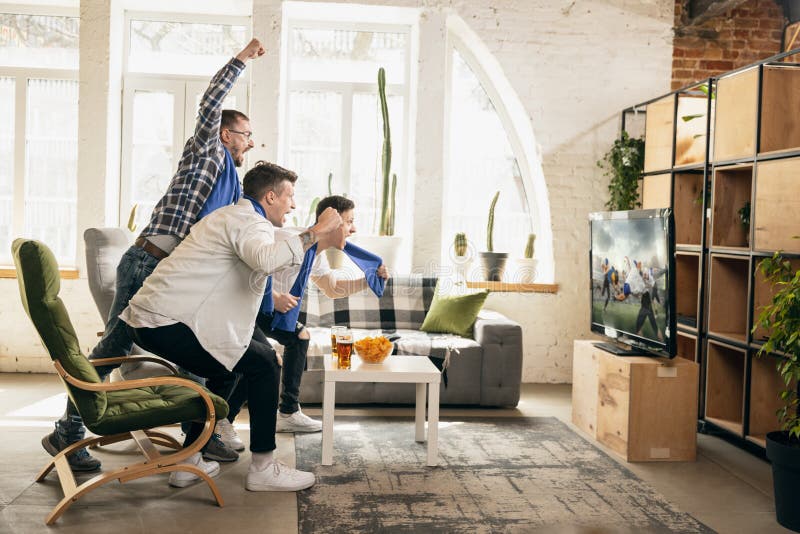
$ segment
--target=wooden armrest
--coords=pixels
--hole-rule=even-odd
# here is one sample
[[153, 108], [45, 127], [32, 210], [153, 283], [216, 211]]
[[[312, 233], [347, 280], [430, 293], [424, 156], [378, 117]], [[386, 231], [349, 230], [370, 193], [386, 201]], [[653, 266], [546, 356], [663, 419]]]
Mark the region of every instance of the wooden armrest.
[[[188, 379], [172, 376], [166, 376], [132, 380], [110, 383], [92, 383], [79, 380], [67, 373], [59, 361], [54, 359], [53, 363], [60, 377], [67, 383], [81, 389], [89, 391], [118, 391], [143, 387], [148, 387], [168, 385], [174, 385], [188, 388], [198, 393], [205, 405], [207, 414], [205, 418], [204, 427], [197, 439], [200, 443], [205, 444], [211, 436], [215, 428], [216, 414], [209, 392], [202, 386]], [[192, 448], [188, 447], [169, 457], [175, 462], [179, 462], [189, 457], [192, 452]], [[119, 359], [126, 361], [129, 357], [93, 360], [101, 363]]]
[[94, 366], [113, 365], [138, 361], [142, 362], [147, 361], [159, 364], [169, 369], [173, 375], [179, 374], [178, 370], [170, 363], [160, 358], [142, 355], [132, 355], [128, 356], [117, 357], [98, 359], [92, 359], [88, 361]]

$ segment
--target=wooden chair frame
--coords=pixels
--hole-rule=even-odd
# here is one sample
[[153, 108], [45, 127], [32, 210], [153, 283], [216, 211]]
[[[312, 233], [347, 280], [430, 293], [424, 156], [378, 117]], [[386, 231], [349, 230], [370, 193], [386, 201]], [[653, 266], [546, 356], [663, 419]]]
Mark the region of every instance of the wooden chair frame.
[[[85, 494], [113, 480], [117, 480], [121, 483], [147, 476], [175, 471], [186, 471], [201, 477], [208, 485], [218, 505], [223, 508], [224, 502], [215, 482], [204, 471], [193, 465], [179, 463], [200, 451], [212, 435], [216, 422], [214, 406], [210, 396], [204, 388], [193, 381], [175, 376], [166, 376], [107, 383], [93, 383], [80, 380], [68, 374], [59, 361], [54, 360], [54, 365], [62, 381], [77, 388], [89, 391], [117, 391], [142, 387], [173, 385], [190, 388], [201, 396], [206, 408], [203, 431], [195, 442], [184, 448], [170, 435], [156, 430], [144, 429], [104, 436], [93, 436], [72, 444], [53, 457], [37, 476], [36, 482], [42, 482], [49, 472], [55, 467], [64, 494], [63, 498], [46, 517], [46, 524], [51, 525], [75, 502]], [[66, 457], [83, 447], [94, 447], [130, 440], [135, 441], [146, 461], [124, 466], [112, 471], [98, 474], [78, 486]], [[94, 366], [98, 366], [135, 361], [154, 361], [167, 367], [174, 375], [178, 371], [167, 362], [160, 359], [146, 356], [126, 356], [111, 358], [89, 360]], [[161, 455], [155, 445], [171, 448], [176, 451]]]

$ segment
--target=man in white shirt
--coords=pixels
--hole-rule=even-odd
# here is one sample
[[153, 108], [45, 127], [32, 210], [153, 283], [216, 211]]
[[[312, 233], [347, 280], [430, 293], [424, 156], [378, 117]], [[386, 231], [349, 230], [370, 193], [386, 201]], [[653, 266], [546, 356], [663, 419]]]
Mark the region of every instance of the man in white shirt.
[[[290, 239], [275, 242], [275, 228], [283, 225], [287, 214], [295, 208], [293, 199], [296, 174], [273, 164], [260, 162], [245, 175], [243, 183], [244, 196], [237, 204], [218, 209], [193, 226], [188, 236], [168, 257], [161, 261], [120, 316], [128, 325], [131, 336], [138, 345], [208, 380], [206, 385], [210, 391], [226, 397], [231, 372], [240, 373], [245, 381], [251, 421], [251, 442], [252, 462], [246, 478], [246, 489], [254, 491], [296, 491], [310, 487], [315, 481], [313, 473], [298, 471], [279, 463], [273, 458], [280, 363], [270, 344], [255, 331], [255, 319], [264, 298], [265, 281], [270, 274], [302, 262], [306, 250], [316, 242], [320, 251], [332, 246], [342, 248], [344, 244], [341, 216], [332, 208], [325, 211], [313, 227]], [[198, 480], [198, 476], [185, 472], [173, 472], [170, 476], [170, 485], [182, 487]], [[205, 462], [197, 453], [189, 461], [214, 477], [219, 471], [217, 462]], [[203, 425], [195, 422], [186, 436], [185, 445], [197, 440]]]
[[[277, 341], [284, 346], [282, 373], [282, 386], [276, 432], [321, 432], [321, 422], [304, 415], [299, 404], [299, 393], [302, 376], [305, 367], [310, 335], [301, 323], [296, 324], [294, 332], [272, 328], [273, 313], [259, 313], [256, 322], [260, 330], [268, 337]], [[369, 288], [365, 278], [350, 279], [339, 276], [331, 269], [324, 254], [316, 254], [309, 278], [330, 298], [341, 298]], [[300, 270], [300, 266], [292, 266], [272, 274], [274, 305], [275, 311], [285, 313], [299, 304], [299, 299], [289, 293]], [[318, 204], [316, 212], [318, 218], [328, 208], [334, 208], [342, 218], [344, 236], [350, 236], [356, 232], [355, 219], [355, 203], [344, 196], [333, 195], [322, 199]], [[229, 401], [230, 409], [227, 419], [232, 423], [246, 398], [246, 388], [238, 386]], [[301, 228], [282, 228], [276, 230], [276, 241], [288, 239], [306, 230]], [[380, 278], [389, 279], [387, 267], [382, 265], [375, 272]]]

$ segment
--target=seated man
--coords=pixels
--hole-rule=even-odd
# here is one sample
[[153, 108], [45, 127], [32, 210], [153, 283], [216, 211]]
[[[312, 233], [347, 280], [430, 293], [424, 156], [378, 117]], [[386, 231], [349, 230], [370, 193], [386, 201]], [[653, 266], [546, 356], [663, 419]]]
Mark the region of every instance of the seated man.
[[[282, 390], [276, 428], [276, 432], [321, 432], [322, 423], [302, 413], [299, 403], [300, 384], [305, 367], [310, 335], [299, 321], [293, 330], [289, 331], [273, 327], [273, 312], [260, 312], [257, 317], [256, 322], [261, 331], [268, 337], [276, 340], [284, 346], [282, 376]], [[309, 278], [330, 298], [340, 298], [369, 288], [366, 278], [350, 279], [338, 278], [331, 269], [324, 254], [316, 254]], [[300, 304], [300, 299], [291, 294], [290, 290], [300, 271], [300, 266], [291, 266], [272, 275], [274, 305], [274, 313], [285, 313]], [[335, 195], [321, 199], [316, 209], [317, 220], [327, 208], [334, 208], [342, 218], [344, 236], [350, 236], [356, 232], [354, 221], [355, 203], [347, 198]], [[230, 407], [228, 421], [233, 422], [246, 398], [246, 388], [237, 387], [229, 403]], [[287, 228], [276, 231], [277, 240], [287, 239], [303, 232], [304, 228]], [[228, 447], [240, 449], [244, 446], [235, 433], [227, 433], [222, 436]], [[385, 280], [389, 277], [387, 267], [381, 264], [375, 274]]]
[[[344, 247], [341, 218], [332, 207], [326, 210], [313, 227], [285, 241], [275, 242], [275, 228], [283, 225], [285, 217], [295, 207], [293, 199], [296, 174], [273, 164], [259, 163], [246, 174], [243, 183], [244, 197], [237, 204], [218, 209], [193, 226], [187, 238], [155, 269], [121, 315], [134, 341], [142, 347], [208, 380], [208, 389], [224, 396], [231, 372], [240, 373], [245, 381], [251, 418], [251, 444], [252, 460], [246, 479], [246, 489], [254, 491], [296, 491], [310, 487], [315, 481], [313, 473], [291, 469], [273, 459], [280, 364], [272, 347], [255, 333], [256, 315], [264, 298], [264, 281], [268, 275], [288, 266], [300, 264], [306, 251], [318, 240], [319, 251], [332, 246]], [[187, 460], [213, 477], [220, 471], [217, 462], [204, 462], [199, 453]], [[199, 479], [191, 473], [172, 472], [169, 484], [182, 487]], [[201, 433], [203, 424], [193, 423], [184, 444], [192, 443]]]

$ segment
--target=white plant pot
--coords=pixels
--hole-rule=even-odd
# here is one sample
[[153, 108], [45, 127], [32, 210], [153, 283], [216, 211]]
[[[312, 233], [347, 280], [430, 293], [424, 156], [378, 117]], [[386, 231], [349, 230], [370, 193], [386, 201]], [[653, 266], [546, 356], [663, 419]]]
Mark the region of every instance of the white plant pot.
[[347, 257], [344, 252], [338, 249], [334, 248], [327, 248], [325, 252], [327, 260], [331, 269], [342, 269], [345, 264], [345, 260]]
[[384, 264], [391, 270], [397, 269], [399, 253], [402, 243], [403, 238], [398, 236], [355, 235], [348, 239], [354, 244], [368, 251], [381, 257]]
[[515, 269], [507, 278], [508, 281], [514, 283], [530, 284], [535, 283], [538, 274], [537, 271], [538, 260], [531, 258], [519, 258], [515, 260]]

